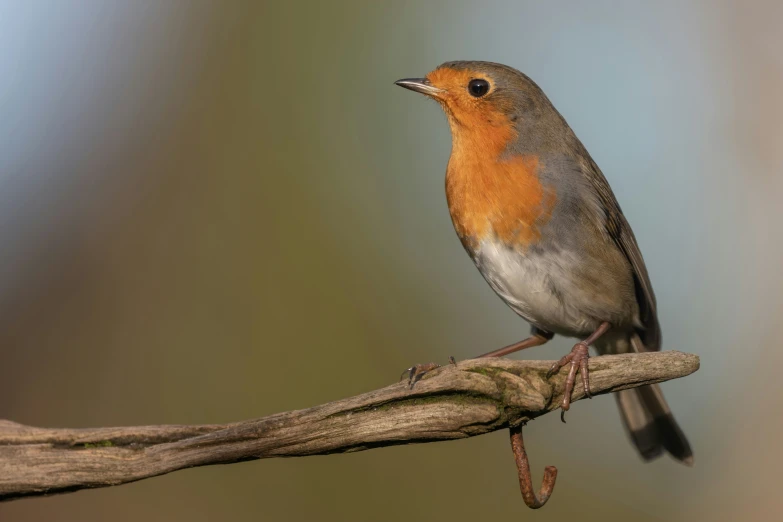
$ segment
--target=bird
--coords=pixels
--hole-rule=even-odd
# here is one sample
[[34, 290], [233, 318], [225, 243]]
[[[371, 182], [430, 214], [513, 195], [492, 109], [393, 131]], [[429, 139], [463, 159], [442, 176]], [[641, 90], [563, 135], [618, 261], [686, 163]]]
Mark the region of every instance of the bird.
[[[442, 64], [422, 78], [404, 78], [395, 84], [433, 99], [443, 108], [451, 131], [452, 148], [446, 171], [445, 189], [449, 213], [460, 242], [488, 284], [509, 307], [531, 325], [530, 337], [479, 357], [498, 357], [545, 343], [557, 335], [579, 339], [571, 351], [550, 367], [549, 375], [569, 368], [560, 415], [569, 409], [577, 372], [581, 377], [585, 394], [589, 397], [588, 346], [593, 346], [599, 354], [635, 353], [661, 350], [661, 335], [655, 294], [635, 236], [607, 181], [581, 141], [535, 81], [513, 67], [484, 61], [453, 61]], [[657, 384], [615, 392], [623, 424], [643, 460], [649, 461], [667, 453], [679, 462], [693, 466], [693, 452]], [[433, 364], [411, 367], [411, 375], [431, 369]]]

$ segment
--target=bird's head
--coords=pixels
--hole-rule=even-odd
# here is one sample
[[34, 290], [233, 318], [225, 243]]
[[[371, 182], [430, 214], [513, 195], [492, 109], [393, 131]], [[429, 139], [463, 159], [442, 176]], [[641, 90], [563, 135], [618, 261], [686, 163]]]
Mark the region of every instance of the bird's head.
[[433, 98], [441, 105], [448, 118], [455, 144], [468, 139], [475, 144], [482, 143], [500, 152], [520, 135], [537, 136], [541, 132], [529, 132], [540, 129], [541, 124], [549, 126], [557, 125], [562, 119], [541, 90], [530, 78], [515, 69], [497, 63], [476, 61], [456, 61], [443, 64], [422, 78], [399, 79], [395, 84]]

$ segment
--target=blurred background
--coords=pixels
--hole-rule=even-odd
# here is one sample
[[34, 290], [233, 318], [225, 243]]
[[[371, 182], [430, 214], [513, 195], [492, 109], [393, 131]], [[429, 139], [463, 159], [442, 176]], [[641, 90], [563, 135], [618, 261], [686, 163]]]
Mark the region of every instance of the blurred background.
[[[525, 432], [535, 476], [551, 463], [561, 470], [554, 495], [543, 511], [531, 512], [522, 503], [506, 432], [456, 442], [389, 448], [347, 455], [263, 461], [188, 470], [115, 488], [0, 504], [1, 521], [414, 520], [579, 519], [585, 521], [776, 520], [783, 506], [778, 490], [783, 399], [779, 318], [783, 310], [783, 205], [783, 97], [783, 4], [776, 2], [658, 2], [645, 5], [614, 2], [314, 2], [105, 0], [0, 2], [0, 418], [51, 428], [170, 423], [222, 423], [306, 407], [388, 385], [412, 363], [466, 358], [521, 339], [529, 328], [492, 293], [461, 248], [450, 223], [443, 188], [451, 137], [438, 105], [392, 85], [398, 78], [423, 75], [447, 59], [480, 59], [502, 62], [524, 71], [541, 85], [604, 171], [637, 235], [657, 292], [666, 348], [698, 353], [703, 360], [700, 372], [663, 387], [696, 452], [692, 470], [663, 458], [645, 466], [627, 441], [611, 396], [578, 403], [563, 426], [555, 414], [533, 422]], [[574, 341], [563, 339], [514, 357], [555, 359]]]

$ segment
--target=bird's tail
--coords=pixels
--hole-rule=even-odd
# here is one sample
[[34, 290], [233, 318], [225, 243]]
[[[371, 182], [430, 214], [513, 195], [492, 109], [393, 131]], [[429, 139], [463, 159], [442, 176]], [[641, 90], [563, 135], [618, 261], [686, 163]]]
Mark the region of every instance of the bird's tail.
[[[676, 421], [658, 385], [654, 384], [641, 387], [619, 391], [615, 395], [623, 423], [629, 436], [644, 460], [648, 461], [657, 458], [666, 450], [673, 458], [691, 467], [694, 461], [693, 454], [686, 437]], [[621, 353], [646, 351], [638, 336], [635, 332], [630, 339], [619, 342], [608, 339], [606, 344], [596, 346], [601, 353]]]

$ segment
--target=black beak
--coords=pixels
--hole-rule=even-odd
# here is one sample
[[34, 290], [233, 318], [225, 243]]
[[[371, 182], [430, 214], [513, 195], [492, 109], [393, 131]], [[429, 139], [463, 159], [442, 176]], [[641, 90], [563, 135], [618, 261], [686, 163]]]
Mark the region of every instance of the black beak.
[[426, 78], [408, 78], [396, 81], [395, 84], [410, 90], [430, 96], [436, 96], [443, 91], [443, 90], [433, 86]]

